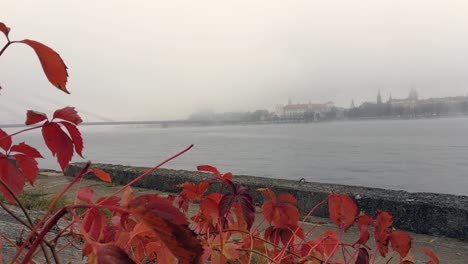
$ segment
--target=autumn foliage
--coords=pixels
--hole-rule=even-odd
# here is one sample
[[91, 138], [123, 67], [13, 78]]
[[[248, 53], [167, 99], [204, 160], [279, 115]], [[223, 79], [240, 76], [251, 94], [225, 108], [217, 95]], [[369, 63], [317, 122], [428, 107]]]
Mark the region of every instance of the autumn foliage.
[[[88, 173], [92, 173], [103, 181], [111, 182], [111, 175], [97, 168], [90, 168], [90, 162], [77, 174], [66, 188], [59, 194], [49, 209], [38, 222], [23, 222], [30, 231], [24, 243], [14, 244], [14, 239], [0, 235], [0, 243], [11, 243], [18, 251], [8, 263], [31, 263], [37, 251], [42, 251], [47, 263], [58, 262], [56, 242], [67, 234], [82, 242], [82, 255], [87, 258], [89, 263], [188, 263], [308, 263], [375, 263], [378, 255], [384, 257], [391, 253], [398, 263], [414, 263], [410, 255], [412, 238], [405, 232], [393, 229], [394, 218], [385, 211], [374, 212], [374, 217], [359, 211], [353, 200], [348, 195], [331, 193], [319, 206], [328, 205], [330, 219], [337, 227], [318, 234], [312, 233], [313, 227], [306, 228], [304, 223], [317, 207], [313, 208], [302, 220], [295, 197], [287, 193], [276, 194], [268, 188], [257, 189], [264, 197], [264, 201], [258, 209], [247, 186], [235, 182], [231, 173], [222, 174], [214, 167], [206, 165], [199, 166], [198, 170], [213, 174], [212, 179], [198, 183], [187, 182], [179, 185], [180, 195], [164, 197], [153, 194], [136, 196], [130, 186], [167, 162], [189, 150], [191, 146], [151, 169], [107, 197], [97, 197], [92, 189], [88, 187], [78, 189], [75, 203], [52, 213], [52, 209], [59, 198]], [[26, 111], [25, 124], [31, 127], [12, 134], [0, 129], [0, 192], [9, 202], [20, 205], [17, 197], [23, 190], [26, 183], [34, 185], [38, 172], [38, 164], [36, 160], [44, 157], [35, 148], [23, 142], [14, 142], [13, 136], [31, 130], [40, 129], [45, 144], [64, 172], [74, 154], [83, 157], [84, 143], [78, 127], [82, 120], [74, 108], [68, 106], [55, 111], [50, 119], [47, 114], [31, 110]], [[68, 75], [67, 69], [62, 59], [54, 50], [39, 42], [31, 40], [12, 41], [8, 38], [10, 30], [4, 23], [0, 23], [0, 30], [8, 41], [0, 52], [0, 57], [11, 44], [25, 44], [32, 48], [37, 55], [47, 79], [57, 88], [68, 93], [66, 86]], [[342, 235], [354, 225], [359, 229], [359, 235], [353, 244], [342, 243]], [[50, 231], [60, 220], [67, 221], [68, 225], [59, 235]], [[427, 248], [422, 248], [429, 259], [428, 263], [439, 263], [436, 255]], [[189, 206], [197, 202], [196, 213], [188, 214]], [[219, 187], [217, 191], [208, 192], [213, 184]], [[373, 251], [369, 245], [372, 239], [377, 247]]]

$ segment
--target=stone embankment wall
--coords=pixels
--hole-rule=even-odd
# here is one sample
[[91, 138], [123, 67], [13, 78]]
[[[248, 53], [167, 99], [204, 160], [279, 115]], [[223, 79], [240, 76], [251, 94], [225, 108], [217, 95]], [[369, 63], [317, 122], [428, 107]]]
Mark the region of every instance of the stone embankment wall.
[[[355, 200], [359, 209], [372, 216], [376, 214], [378, 210], [386, 210], [396, 218], [394, 226], [399, 229], [425, 234], [450, 237], [468, 241], [468, 197], [452, 195], [428, 193], [411, 193], [404, 191], [385, 190], [383, 189], [331, 184], [316, 183], [248, 176], [241, 176], [235, 175], [234, 182], [247, 185], [257, 205], [262, 204], [264, 198], [255, 190], [259, 188], [269, 188], [278, 194], [284, 192], [290, 193], [297, 198], [299, 210], [303, 213], [309, 212], [316, 204], [325, 199], [331, 193], [345, 193]], [[165, 192], [178, 193], [181, 189], [175, 186], [187, 181], [196, 183], [209, 179], [214, 179], [213, 175], [206, 173], [180, 170], [158, 169], [136, 184], [134, 186], [158, 190]], [[102, 169], [111, 174], [113, 182], [117, 184], [124, 184], [130, 181], [149, 168], [144, 168], [104, 164], [95, 164], [94, 167]], [[85, 163], [75, 163], [68, 166], [66, 175], [74, 175], [83, 167]], [[315, 216], [328, 217], [328, 210], [326, 206], [322, 206], [316, 211]], [[210, 190], [217, 190], [217, 185], [212, 185]]]

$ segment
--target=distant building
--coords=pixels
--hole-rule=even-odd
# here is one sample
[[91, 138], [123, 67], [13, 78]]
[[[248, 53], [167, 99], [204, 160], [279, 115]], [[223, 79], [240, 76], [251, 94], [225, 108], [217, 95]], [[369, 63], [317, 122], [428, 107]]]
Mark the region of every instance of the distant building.
[[[310, 102], [303, 104], [293, 104], [290, 98], [286, 106], [280, 105], [276, 105], [276, 113], [279, 117], [288, 118], [302, 118], [308, 113], [316, 115], [322, 115], [325, 113], [330, 111], [334, 106], [333, 102], [329, 102], [322, 104], [314, 104]], [[314, 118], [315, 120], [315, 115]]]
[[378, 100], [376, 100], [378, 105], [381, 105], [382, 103], [382, 99], [381, 95], [380, 90], [378, 90], [377, 99]]
[[393, 106], [413, 107], [418, 103], [418, 95], [417, 91], [413, 88], [412, 88], [409, 93], [408, 97], [404, 99], [392, 99], [390, 96], [389, 101], [389, 103]]
[[284, 105], [280, 104], [278, 104], [277, 106], [276, 104], [275, 111], [276, 115], [279, 117], [285, 116], [284, 115]]

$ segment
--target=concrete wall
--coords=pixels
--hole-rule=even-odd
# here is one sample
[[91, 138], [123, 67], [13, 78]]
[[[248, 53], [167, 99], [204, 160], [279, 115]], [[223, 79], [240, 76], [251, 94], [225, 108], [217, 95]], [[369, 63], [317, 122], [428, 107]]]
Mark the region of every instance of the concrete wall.
[[[450, 237], [468, 241], [468, 196], [462, 196], [428, 193], [414, 193], [374, 188], [307, 182], [302, 183], [295, 181], [248, 176], [240, 176], [236, 175], [233, 182], [246, 184], [258, 205], [262, 204], [263, 198], [255, 189], [260, 188], [269, 188], [278, 194], [284, 192], [290, 193], [297, 198], [299, 210], [303, 213], [309, 212], [316, 204], [325, 199], [332, 192], [347, 194], [356, 201], [359, 209], [374, 217], [378, 210], [386, 210], [395, 217], [394, 226], [399, 229], [425, 234]], [[181, 190], [176, 185], [187, 181], [196, 183], [205, 180], [215, 178], [210, 174], [206, 173], [178, 170], [159, 169], [135, 184], [135, 186], [167, 192], [177, 193]], [[113, 182], [117, 184], [124, 184], [130, 181], [149, 168], [143, 168], [105, 164], [95, 164], [94, 167], [102, 169], [111, 174]], [[85, 163], [75, 163], [68, 166], [65, 175], [75, 175]], [[314, 215], [322, 217], [328, 217], [328, 210], [326, 206], [321, 206]], [[216, 190], [217, 186], [212, 184], [211, 191]]]

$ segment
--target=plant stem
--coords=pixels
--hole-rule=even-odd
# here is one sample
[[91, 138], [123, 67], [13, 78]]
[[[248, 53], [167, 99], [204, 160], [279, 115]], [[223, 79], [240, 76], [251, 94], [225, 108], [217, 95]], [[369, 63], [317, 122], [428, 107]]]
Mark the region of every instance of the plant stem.
[[73, 238], [73, 239], [69, 241], [64, 245], [57, 250], [56, 252], [59, 253], [68, 247], [73, 244], [73, 242], [77, 241], [81, 238]]
[[329, 200], [327, 198], [314, 206], [304, 218], [300, 224], [299, 224], [291, 237], [288, 242], [285, 246], [283, 250], [275, 259], [282, 259], [285, 252], [284, 250], [288, 248], [289, 246], [293, 241], [293, 239], [295, 239], [297, 233], [302, 226], [303, 224], [318, 207], [322, 205]]
[[3, 239], [11, 245], [16, 248], [18, 248], [18, 247], [15, 242], [10, 239], [2, 234], [0, 234], [0, 238]]
[[0, 200], [0, 207], [2, 207], [5, 212], [6, 212], [18, 222], [29, 229], [32, 230], [32, 226], [28, 223], [27, 223], [22, 219], [18, 216], [12, 211], [2, 202]]
[[[29, 235], [26, 240], [27, 241], [31, 240], [33, 236], [51, 213], [59, 199], [74, 185], [78, 179], [82, 177], [88, 169], [91, 163], [89, 160], [88, 162], [81, 170], [73, 179], [62, 191], [62, 192], [57, 195], [52, 203], [49, 207], [47, 211], [39, 221], [34, 227], [32, 231]], [[17, 252], [12, 261], [14, 264], [17, 260], [17, 259], [27, 244], [23, 244]], [[33, 248], [31, 247], [28, 253], [31, 252]], [[44, 227], [41, 232], [41, 233], [44, 231]], [[50, 228], [46, 231], [49, 232]], [[34, 243], [36, 242], [37, 238], [36, 239]]]
[[342, 238], [342, 236], [344, 232], [344, 228], [341, 228], [340, 231], [339, 238], [336, 243], [332, 251], [329, 255], [327, 259], [326, 259], [324, 263], [326, 264], [329, 263], [329, 262], [334, 255], [340, 244], [340, 242]]
[[[18, 198], [13, 191], [3, 180], [4, 179], [0, 179], [0, 183], [10, 194], [14, 199], [17, 205], [19, 206], [27, 220], [29, 224], [29, 225], [23, 221], [19, 221], [19, 222], [27, 227], [32, 230], [34, 225], [27, 211], [19, 200]], [[48, 260], [49, 256], [47, 250], [46, 251], [44, 244], [44, 240], [40, 245], [44, 255], [47, 261], [48, 264], [49, 262]], [[48, 245], [51, 250], [53, 252], [53, 248], [49, 245]], [[25, 245], [29, 240], [28, 238], [24, 244]], [[28, 237], [30, 237], [33, 233], [32, 231]], [[9, 213], [12, 212], [8, 210], [5, 210]], [[56, 259], [57, 264], [58, 263], [58, 259]], [[11, 215], [14, 216], [14, 212], [13, 214], [9, 214]], [[1, 206], [5, 209], [3, 205]], [[18, 221], [18, 218], [14, 218], [17, 219]]]
[[[45, 225], [37, 237], [34, 241], [30, 249], [21, 263], [26, 264], [30, 262], [33, 254], [36, 248], [38, 247], [39, 243], [51, 229], [58, 221], [58, 220], [68, 212], [68, 207], [65, 207], [56, 212]], [[16, 263], [18, 261], [16, 261], [18, 256], [17, 256], [21, 250], [19, 250], [16, 255], [12, 261], [12, 263]]]
[[21, 130], [9, 135], [5, 136], [2, 138], [0, 138], [0, 140], [2, 140], [8, 137], [12, 137], [18, 134], [26, 132], [32, 130], [39, 128], [40, 128], [44, 125], [39, 125], [41, 126], [32, 127]]
[[8, 40], [7, 44], [2, 48], [0, 52], [0, 57], [8, 47], [8, 46], [12, 44], [12, 42]]
[[173, 156], [165, 160], [156, 166], [148, 170], [144, 173], [140, 175], [122, 187], [112, 194], [108, 196], [98, 203], [98, 205], [101, 204], [110, 198], [118, 194], [127, 188], [148, 175], [165, 164], [174, 159], [178, 157], [191, 149], [194, 145], [192, 143], [191, 145]]

